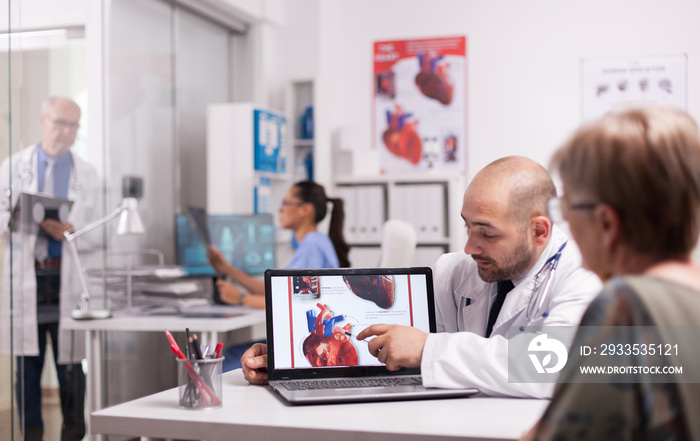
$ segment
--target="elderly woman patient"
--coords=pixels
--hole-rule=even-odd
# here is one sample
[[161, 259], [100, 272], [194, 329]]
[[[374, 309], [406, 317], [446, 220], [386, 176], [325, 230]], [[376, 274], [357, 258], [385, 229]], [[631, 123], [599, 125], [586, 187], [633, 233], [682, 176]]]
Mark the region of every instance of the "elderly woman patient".
[[[550, 405], [539, 422], [523, 439], [650, 440], [700, 440], [700, 384], [697, 376], [700, 366], [697, 359], [700, 318], [700, 265], [691, 262], [691, 254], [698, 241], [700, 226], [700, 142], [697, 125], [690, 116], [678, 109], [642, 108], [608, 115], [579, 129], [555, 155], [552, 162], [553, 172], [558, 173], [563, 185], [563, 197], [550, 202], [551, 216], [567, 224], [582, 253], [583, 265], [597, 274], [605, 283], [604, 289], [585, 314]], [[615, 375], [593, 376], [581, 368], [600, 366], [623, 367]], [[683, 366], [683, 373], [650, 374], [656, 368], [663, 368]], [[590, 355], [582, 355], [581, 347], [588, 347]]]

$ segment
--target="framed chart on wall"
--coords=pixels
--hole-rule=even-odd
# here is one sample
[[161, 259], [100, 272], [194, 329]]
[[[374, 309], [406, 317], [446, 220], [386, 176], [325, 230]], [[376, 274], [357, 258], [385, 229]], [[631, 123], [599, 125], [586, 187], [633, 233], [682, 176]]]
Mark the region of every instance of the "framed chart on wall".
[[582, 122], [598, 118], [608, 112], [638, 105], [658, 104], [687, 109], [687, 54], [672, 54], [668, 55], [586, 58], [581, 61]]
[[466, 131], [466, 83], [467, 61], [465, 36], [424, 39], [384, 41], [375, 42], [373, 53], [373, 109], [372, 134], [374, 147], [380, 150], [380, 168], [383, 173], [400, 173], [430, 171], [461, 173], [466, 169], [467, 136]]

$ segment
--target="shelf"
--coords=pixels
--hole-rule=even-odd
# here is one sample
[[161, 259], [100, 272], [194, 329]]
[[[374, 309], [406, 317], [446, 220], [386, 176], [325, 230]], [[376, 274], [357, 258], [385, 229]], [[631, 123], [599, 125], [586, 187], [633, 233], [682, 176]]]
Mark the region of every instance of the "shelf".
[[163, 279], [175, 279], [183, 277], [187, 274], [182, 267], [175, 265], [134, 265], [131, 269], [125, 268], [110, 268], [102, 269], [98, 268], [86, 270], [86, 274], [93, 277], [124, 276], [130, 275], [133, 277], [153, 277]]
[[[417, 247], [426, 246], [450, 246], [450, 240], [446, 238], [445, 239], [433, 240], [419, 240], [416, 245]], [[378, 247], [382, 243], [373, 241], [361, 242], [356, 242], [348, 241], [348, 245], [352, 247]]]
[[346, 205], [346, 214], [344, 234], [349, 244], [358, 251], [354, 255], [370, 258], [370, 250], [381, 245], [381, 225], [388, 219], [395, 219], [407, 221], [415, 228], [417, 239], [417, 253], [413, 263], [424, 265], [432, 265], [442, 252], [463, 249], [466, 238], [466, 232], [459, 216], [466, 180], [464, 176], [453, 174], [394, 174], [365, 176], [335, 175], [334, 180], [336, 196], [342, 198]]
[[443, 183], [449, 180], [453, 180], [456, 182], [467, 180], [464, 176], [457, 175], [431, 174], [428, 173], [424, 174], [413, 174], [369, 175], [338, 175], [334, 177], [334, 185], [381, 184], [391, 183], [396, 184], [409, 183], [413, 184], [418, 183]]
[[273, 181], [288, 181], [290, 178], [290, 174], [286, 172], [284, 173], [278, 173], [263, 171], [256, 170], [254, 173], [258, 178], [262, 177], [267, 178]]
[[313, 147], [314, 143], [314, 139], [295, 139], [294, 142], [294, 146], [297, 147]]

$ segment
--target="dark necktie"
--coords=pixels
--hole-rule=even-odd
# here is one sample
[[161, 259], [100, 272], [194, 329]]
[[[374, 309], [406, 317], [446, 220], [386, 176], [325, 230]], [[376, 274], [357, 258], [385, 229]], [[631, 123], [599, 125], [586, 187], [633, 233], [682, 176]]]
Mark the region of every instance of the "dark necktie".
[[514, 287], [514, 286], [511, 280], [497, 282], [497, 296], [494, 302], [491, 307], [485, 336], [488, 338], [490, 336], [493, 329], [493, 326], [499, 314], [503, 304], [506, 296]]

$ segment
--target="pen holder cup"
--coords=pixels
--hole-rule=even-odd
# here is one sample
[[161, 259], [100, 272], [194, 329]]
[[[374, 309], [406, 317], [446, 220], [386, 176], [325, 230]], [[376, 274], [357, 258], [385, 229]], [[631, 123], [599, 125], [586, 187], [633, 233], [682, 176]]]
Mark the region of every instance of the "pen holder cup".
[[222, 368], [224, 357], [219, 358], [191, 359], [176, 359], [178, 364], [179, 406], [186, 409], [207, 409], [220, 407], [222, 404]]

